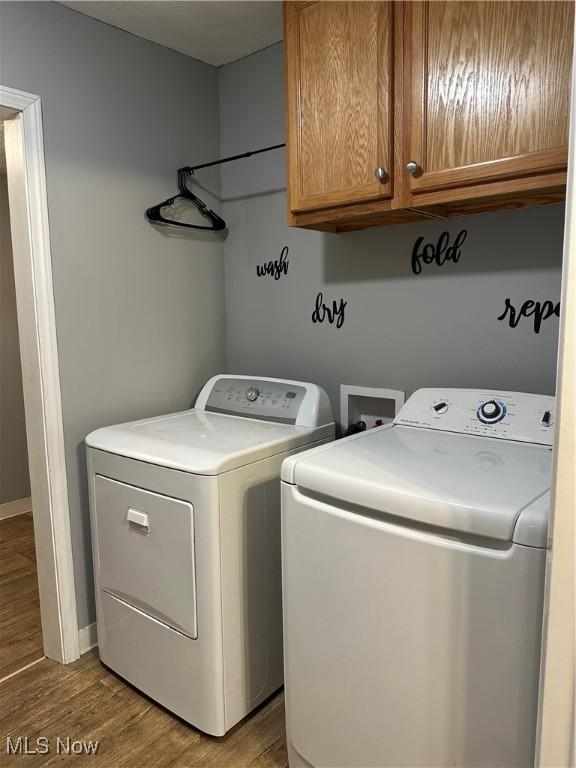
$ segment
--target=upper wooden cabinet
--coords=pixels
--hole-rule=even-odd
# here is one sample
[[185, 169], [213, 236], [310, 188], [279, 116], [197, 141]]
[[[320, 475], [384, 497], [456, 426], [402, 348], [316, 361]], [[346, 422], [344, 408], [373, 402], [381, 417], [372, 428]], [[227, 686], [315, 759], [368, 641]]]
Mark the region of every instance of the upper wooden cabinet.
[[426, 215], [447, 216], [478, 210], [553, 202], [563, 198], [567, 155], [574, 3], [570, 2], [454, 1], [435, 0], [431, 2], [285, 2], [286, 82], [289, 172], [289, 224], [332, 229], [347, 229]]
[[569, 91], [572, 51], [571, 29], [573, 4], [566, 2], [444, 2], [436, 0], [432, 2], [414, 2], [407, 6], [408, 29], [410, 33], [411, 89], [406, 95], [411, 101], [411, 120], [408, 126], [410, 159], [421, 167], [421, 175], [410, 175], [411, 191], [438, 189], [562, 168], [567, 163]]
[[301, 211], [352, 202], [392, 196], [392, 69], [393, 63], [392, 4], [388, 2], [303, 2], [285, 4], [289, 144], [290, 148], [290, 208]]

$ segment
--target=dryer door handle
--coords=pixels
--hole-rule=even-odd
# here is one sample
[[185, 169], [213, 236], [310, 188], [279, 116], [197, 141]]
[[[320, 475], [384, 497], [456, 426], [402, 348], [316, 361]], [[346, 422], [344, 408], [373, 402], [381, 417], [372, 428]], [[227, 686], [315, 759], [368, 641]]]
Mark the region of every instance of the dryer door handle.
[[126, 518], [130, 526], [132, 526], [148, 534], [150, 533], [149, 515], [133, 508], [129, 508], [127, 514]]

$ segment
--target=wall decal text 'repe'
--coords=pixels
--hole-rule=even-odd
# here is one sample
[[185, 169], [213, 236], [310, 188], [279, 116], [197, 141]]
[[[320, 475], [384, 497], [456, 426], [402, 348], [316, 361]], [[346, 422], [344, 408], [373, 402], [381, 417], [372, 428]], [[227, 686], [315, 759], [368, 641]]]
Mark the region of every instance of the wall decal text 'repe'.
[[316, 297], [315, 308], [312, 314], [312, 323], [322, 323], [327, 322], [331, 324], [335, 324], [337, 328], [341, 328], [345, 320], [345, 309], [348, 302], [341, 298], [338, 302], [333, 299], [331, 307], [324, 303], [323, 293], [319, 292]]
[[508, 323], [511, 328], [516, 328], [523, 317], [526, 318], [533, 316], [533, 323], [534, 331], [537, 335], [540, 331], [543, 321], [553, 316], [560, 317], [560, 302], [555, 303], [549, 300], [542, 302], [531, 300], [525, 300], [519, 310], [514, 306], [510, 298], [506, 298], [504, 311], [496, 318], [500, 321], [508, 320]]
[[414, 274], [420, 274], [422, 270], [422, 263], [427, 264], [434, 264], [437, 266], [443, 266], [446, 262], [451, 261], [457, 263], [461, 256], [461, 248], [467, 236], [467, 230], [462, 230], [456, 237], [453, 244], [449, 245], [450, 239], [450, 234], [446, 231], [441, 233], [436, 244], [432, 243], [424, 243], [424, 237], [419, 237], [413, 246], [411, 264], [412, 270]]

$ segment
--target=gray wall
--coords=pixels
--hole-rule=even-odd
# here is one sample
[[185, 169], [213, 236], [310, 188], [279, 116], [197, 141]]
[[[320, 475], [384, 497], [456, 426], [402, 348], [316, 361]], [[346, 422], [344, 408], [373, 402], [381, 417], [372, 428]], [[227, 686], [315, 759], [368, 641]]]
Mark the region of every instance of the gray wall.
[[[6, 175], [0, 171], [0, 504], [30, 496], [30, 490], [22, 382], [15, 294]], [[4, 149], [0, 145], [0, 153]]]
[[[454, 234], [464, 225], [470, 230], [460, 263], [410, 275], [408, 254], [417, 235], [437, 236], [445, 226], [439, 222], [387, 228], [336, 236], [288, 229], [285, 224], [283, 151], [222, 167], [223, 209], [231, 230], [226, 240], [161, 232], [144, 221], [144, 209], [174, 192], [176, 167], [283, 139], [282, 49], [278, 45], [219, 71], [51, 3], [0, 2], [0, 83], [42, 96], [57, 327], [79, 623], [83, 627], [94, 619], [89, 529], [83, 439], [95, 427], [187, 407], [205, 380], [223, 367], [236, 371], [318, 380], [336, 401], [340, 382], [414, 389], [426, 385], [492, 386], [553, 392], [557, 319], [548, 320], [537, 337], [526, 321], [513, 331], [494, 320], [508, 295], [515, 300], [556, 298], [559, 294], [562, 226], [562, 208], [528, 210], [455, 220], [445, 225]], [[314, 297], [320, 289], [329, 301], [343, 297], [348, 303], [344, 328], [311, 324]], [[256, 265], [278, 257], [283, 246], [290, 246], [290, 272], [279, 281], [256, 277]], [[205, 171], [199, 179], [218, 194], [218, 176]], [[227, 313], [225, 326], [223, 284], [225, 280]]]
[[[223, 167], [224, 215], [231, 230], [225, 246], [228, 367], [230, 371], [315, 380], [325, 387], [337, 409], [340, 383], [390, 387], [410, 392], [422, 386], [487, 387], [548, 393], [554, 393], [558, 322], [556, 316], [544, 322], [539, 335], [534, 333], [533, 319], [523, 319], [514, 330], [498, 320], [508, 296], [519, 305], [525, 300], [559, 300], [563, 229], [563, 206], [508, 211], [448, 220], [385, 227], [338, 235], [287, 228], [286, 223], [284, 150]], [[223, 155], [284, 141], [282, 47], [278, 45], [220, 69], [221, 151]], [[414, 242], [421, 235], [434, 242], [445, 229], [454, 237], [465, 227], [468, 231], [459, 263], [424, 267], [421, 275], [413, 275], [409, 263]], [[348, 303], [343, 328], [310, 322], [317, 292], [322, 291], [328, 304], [343, 297]], [[278, 257], [284, 245], [289, 247], [289, 271], [277, 281], [270, 277], [257, 278], [256, 266]]]
[[54, 3], [0, 3], [0, 83], [40, 95], [42, 103], [57, 326], [79, 626], [86, 625], [95, 619], [83, 439], [95, 427], [188, 407], [202, 384], [225, 365], [222, 243], [216, 239], [163, 234], [144, 220], [144, 209], [175, 192], [175, 168], [218, 155], [218, 105], [216, 69], [103, 24]]

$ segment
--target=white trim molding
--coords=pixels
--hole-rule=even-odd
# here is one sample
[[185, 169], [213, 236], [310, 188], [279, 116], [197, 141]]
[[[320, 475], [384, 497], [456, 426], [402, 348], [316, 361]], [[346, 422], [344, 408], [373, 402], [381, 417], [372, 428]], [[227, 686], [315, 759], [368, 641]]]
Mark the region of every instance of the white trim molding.
[[574, 472], [576, 461], [576, 54], [573, 58], [570, 132], [565, 223], [560, 326], [557, 375], [557, 398], [552, 487], [552, 516], [549, 529], [551, 542], [545, 601], [540, 700], [537, 737], [536, 764], [539, 768], [576, 767], [576, 585], [575, 533], [576, 487]]
[[27, 513], [32, 511], [32, 501], [31, 496], [27, 498], [19, 499], [0, 504], [0, 520], [3, 520]]
[[97, 625], [96, 622], [93, 623], [78, 630], [79, 644], [80, 655], [85, 653], [98, 645], [97, 630]]
[[79, 657], [78, 631], [72, 553], [54, 303], [41, 110], [41, 102], [37, 96], [0, 85], [0, 107], [16, 110], [18, 114], [4, 123], [9, 198], [25, 409], [43, 635], [45, 655], [63, 663], [69, 663]]
[[39, 100], [38, 96], [12, 88], [0, 85], [0, 107], [18, 112], [22, 112]]

